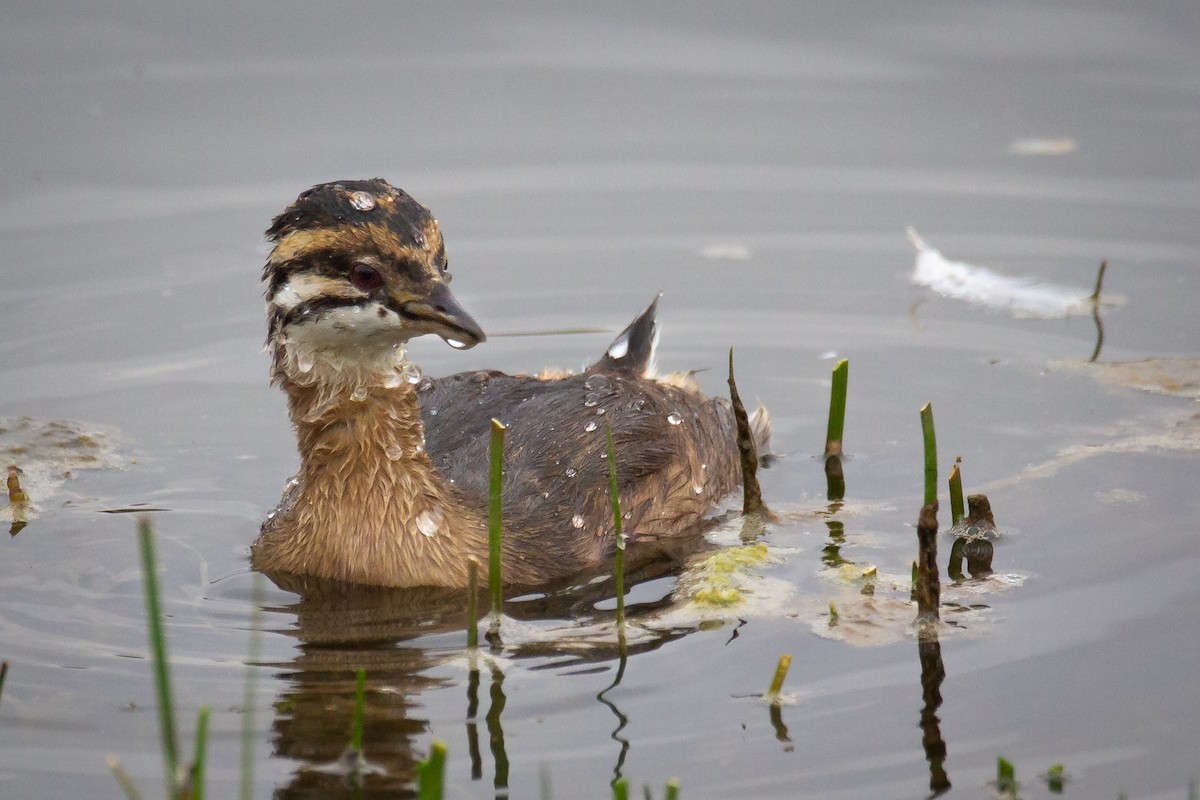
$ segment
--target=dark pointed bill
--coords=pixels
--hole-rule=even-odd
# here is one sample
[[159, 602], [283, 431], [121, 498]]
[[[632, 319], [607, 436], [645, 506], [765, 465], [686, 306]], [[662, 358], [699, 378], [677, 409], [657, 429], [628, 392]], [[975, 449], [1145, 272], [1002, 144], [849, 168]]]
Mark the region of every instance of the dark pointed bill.
[[400, 305], [401, 314], [414, 323], [413, 328], [420, 333], [432, 333], [438, 335], [454, 348], [467, 349], [485, 340], [486, 336], [476, 321], [459, 303], [446, 284], [438, 282], [425, 300], [408, 301]]

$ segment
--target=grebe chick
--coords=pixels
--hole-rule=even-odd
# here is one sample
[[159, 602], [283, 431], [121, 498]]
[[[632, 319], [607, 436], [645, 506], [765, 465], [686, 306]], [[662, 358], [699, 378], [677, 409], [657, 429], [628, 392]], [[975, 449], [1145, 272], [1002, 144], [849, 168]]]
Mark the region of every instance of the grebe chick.
[[[511, 375], [485, 371], [425, 379], [405, 355], [407, 340], [433, 333], [458, 348], [472, 347], [486, 339], [480, 327], [451, 294], [445, 248], [438, 223], [424, 206], [381, 179], [321, 184], [302, 193], [267, 229], [273, 248], [264, 269], [272, 379], [285, 392], [298, 443], [301, 467], [252, 548], [253, 566], [270, 574], [310, 576], [392, 587], [467, 585], [468, 562], [487, 563], [487, 453], [492, 417], [506, 424], [503, 571], [506, 583], [536, 585], [563, 578], [611, 557], [615, 547], [606, 455], [606, 424], [612, 425], [624, 531], [632, 542], [648, 542], [701, 530], [712, 507], [741, 482], [734, 419], [728, 401], [705, 397], [689, 374], [653, 378], [656, 299], [590, 367], [578, 374]], [[770, 419], [762, 408], [755, 415], [756, 438], [765, 446]]]

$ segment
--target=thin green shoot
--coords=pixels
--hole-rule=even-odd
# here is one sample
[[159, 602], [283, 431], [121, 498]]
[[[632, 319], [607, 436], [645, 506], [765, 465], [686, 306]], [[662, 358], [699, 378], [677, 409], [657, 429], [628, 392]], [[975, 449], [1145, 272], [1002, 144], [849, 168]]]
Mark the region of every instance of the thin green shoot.
[[832, 373], [832, 384], [825, 450], [825, 456], [841, 455], [843, 451], [843, 439], [848, 383], [848, 359], [842, 359], [835, 366]]
[[616, 549], [614, 570], [616, 586], [616, 612], [618, 629], [623, 630], [625, 622], [625, 566], [624, 562], [625, 552], [625, 541], [622, 529], [622, 516], [618, 492], [618, 486], [616, 470], [616, 458], [611, 424], [606, 422], [607, 456], [609, 471], [609, 485], [613, 516]]
[[619, 778], [612, 783], [613, 796], [613, 800], [629, 800], [629, 789], [627, 780], [624, 778]]
[[203, 800], [205, 793], [206, 760], [209, 720], [212, 713], [209, 706], [203, 705], [199, 708], [196, 726], [192, 766], [190, 772], [191, 800]]
[[932, 408], [931, 403], [926, 403], [920, 410], [924, 447], [924, 465], [925, 486], [924, 505], [930, 505], [936, 502], [937, 494], [937, 451]]
[[1017, 790], [1017, 783], [1015, 777], [1015, 767], [1009, 760], [1002, 756], [997, 756], [997, 768], [996, 789], [999, 794], [1004, 794], [1015, 795]]
[[359, 668], [356, 674], [356, 684], [354, 709], [350, 747], [357, 753], [361, 754], [363, 750], [363, 723], [365, 699], [365, 669]]
[[468, 562], [468, 612], [467, 635], [467, 645], [472, 651], [478, 648], [478, 564], [473, 559]]
[[952, 527], [961, 524], [965, 517], [965, 511], [963, 495], [963, 490], [960, 466], [957, 460], [952, 468], [948, 479], [952, 520]]
[[488, 526], [489, 536], [489, 585], [492, 614], [497, 620], [502, 611], [503, 603], [501, 555], [503, 522], [502, 510], [503, 454], [506, 427], [493, 417], [490, 437], [489, 508]]
[[165, 629], [163, 624], [157, 567], [152, 527], [148, 518], [142, 517], [138, 522], [138, 539], [142, 564], [144, 591], [150, 642], [154, 667], [159, 712], [160, 734], [164, 765], [164, 772], [169, 795], [174, 796], [178, 791], [178, 751], [170, 681]]
[[780, 694], [790, 666], [793, 656], [789, 653], [784, 653], [780, 657], [767, 694], [766, 699], [770, 702], [776, 704], [780, 702]]
[[664, 796], [664, 800], [679, 800], [680, 794], [680, 782], [676, 779], [670, 779], [666, 785]]
[[434, 740], [431, 745], [430, 753], [427, 759], [418, 762], [417, 767], [418, 778], [417, 795], [418, 800], [442, 800], [444, 795], [444, 780], [447, 752], [447, 747], [444, 741]]
[[1062, 794], [1066, 781], [1065, 766], [1061, 763], [1054, 763], [1048, 768], [1045, 776], [1049, 792], [1053, 794]]

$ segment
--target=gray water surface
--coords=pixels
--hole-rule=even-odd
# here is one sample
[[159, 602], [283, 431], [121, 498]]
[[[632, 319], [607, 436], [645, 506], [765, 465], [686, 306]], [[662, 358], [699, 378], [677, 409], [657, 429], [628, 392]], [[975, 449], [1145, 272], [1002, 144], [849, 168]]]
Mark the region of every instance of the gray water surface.
[[[1200, 519], [1196, 374], [1200, 276], [1200, 13], [1194, 3], [898, 4], [870, 2], [733, 6], [373, 4], [78, 7], [64, 2], [4, 9], [0, 40], [0, 419], [70, 420], [104, 447], [98, 463], [56, 460], [36, 449], [5, 454], [45, 488], [38, 515], [0, 547], [0, 657], [11, 664], [0, 705], [0, 797], [120, 797], [104, 758], [115, 753], [149, 797], [162, 779], [132, 516], [99, 511], [152, 505], [159, 544], [178, 709], [187, 738], [200, 704], [212, 706], [211, 796], [235, 794], [251, 626], [264, 631], [251, 682], [257, 797], [351, 796], [339, 778], [312, 771], [348, 742], [355, 667], [369, 670], [367, 755], [387, 771], [368, 780], [368, 795], [407, 785], [433, 738], [449, 743], [449, 797], [536, 796], [544, 772], [558, 797], [606, 797], [615, 772], [655, 788], [678, 776], [686, 798], [927, 797], [940, 740], [951, 797], [988, 797], [997, 754], [1014, 761], [1025, 798], [1048, 795], [1037, 774], [1063, 761], [1072, 797], [1180, 798], [1200, 768], [1200, 694], [1195, 687]], [[750, 571], [746, 606], [702, 613], [671, 598], [677, 572], [651, 576], [633, 590], [635, 633], [621, 679], [603, 590], [512, 603], [508, 650], [473, 683], [465, 658], [461, 596], [367, 591], [304, 599], [268, 584], [258, 604], [247, 549], [297, 461], [282, 397], [267, 385], [261, 288], [262, 229], [300, 190], [320, 181], [380, 175], [407, 189], [442, 220], [458, 294], [492, 338], [462, 353], [431, 339], [410, 348], [427, 373], [585, 365], [660, 290], [661, 366], [697, 370], [707, 392], [723, 393], [726, 349], [735, 346], [741, 395], [771, 407], [778, 459], [762, 476], [768, 501], [782, 516], [764, 535], [772, 560]], [[968, 491], [988, 492], [1001, 529], [991, 582], [949, 588], [939, 654], [917, 646], [903, 582], [913, 560], [922, 475], [918, 408], [934, 404], [943, 472], [961, 454]], [[950, 258], [1089, 292], [1101, 258], [1108, 260], [1103, 365], [1087, 367], [1097, 336], [1090, 316], [1035, 320], [939, 297], [911, 284], [910, 224]], [[846, 505], [831, 510], [820, 460], [830, 370], [838, 357], [851, 359]], [[1185, 377], [1147, 392], [1124, 362], [1154, 357]], [[795, 656], [778, 714], [758, 699], [783, 652]], [[938, 654], [945, 673], [936, 709], [921, 687]], [[881, 577], [874, 599], [859, 592], [858, 575], [873, 564]], [[1027, 139], [1050, 140], [1060, 155], [1021, 155]], [[567, 327], [607, 331], [550, 336], [496, 336]]]

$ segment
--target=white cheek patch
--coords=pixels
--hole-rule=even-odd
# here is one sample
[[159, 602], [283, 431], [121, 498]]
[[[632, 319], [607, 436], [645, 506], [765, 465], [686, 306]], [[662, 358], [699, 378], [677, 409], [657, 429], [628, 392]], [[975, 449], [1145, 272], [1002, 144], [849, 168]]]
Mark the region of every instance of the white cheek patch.
[[358, 384], [376, 382], [387, 384], [405, 363], [405, 344], [412, 334], [405, 321], [395, 312], [376, 302], [368, 302], [363, 305], [331, 309], [321, 312], [310, 319], [293, 322], [284, 330], [281, 343], [286, 347], [286, 367], [293, 380], [303, 384], [319, 382], [335, 386], [345, 383]]
[[343, 281], [309, 273], [302, 273], [293, 276], [272, 295], [269, 301], [271, 305], [285, 312], [291, 310], [306, 301], [324, 296], [355, 296], [344, 292], [348, 285]]
[[362, 305], [334, 308], [319, 312], [310, 319], [302, 319], [292, 322], [285, 330], [286, 341], [290, 345], [321, 351], [365, 354], [374, 349], [387, 348], [410, 338], [405, 323], [396, 312], [376, 302], [369, 302]]

